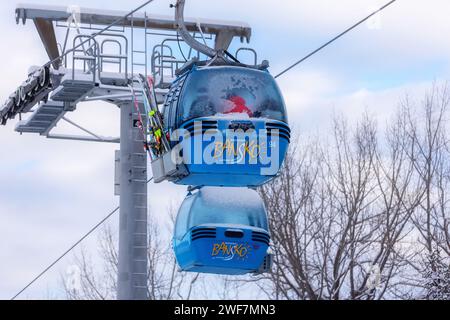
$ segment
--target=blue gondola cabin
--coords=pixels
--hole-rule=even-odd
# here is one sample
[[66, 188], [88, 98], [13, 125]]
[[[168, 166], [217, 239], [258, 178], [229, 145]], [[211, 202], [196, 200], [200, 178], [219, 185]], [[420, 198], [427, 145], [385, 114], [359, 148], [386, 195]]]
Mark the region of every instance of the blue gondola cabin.
[[246, 186], [253, 187], [265, 184], [277, 175], [284, 160], [290, 141], [290, 132], [284, 101], [277, 83], [267, 70], [267, 66], [258, 68], [231, 65], [217, 66], [203, 66], [195, 63], [180, 71], [178, 78], [173, 84], [167, 97], [163, 111], [166, 134], [172, 139], [171, 148], [180, 148], [176, 152], [180, 159], [177, 167], [168, 163], [174, 158], [169, 156], [164, 161], [163, 175], [158, 174], [161, 170], [154, 166], [157, 181], [169, 180], [177, 184], [195, 186], [218, 186], [231, 187]]
[[233, 275], [241, 275], [251, 273], [255, 274], [268, 272], [271, 268], [272, 258], [270, 244], [270, 237], [266, 210], [262, 200], [256, 191], [249, 189], [205, 187], [195, 193], [187, 196], [179, 211], [175, 227], [173, 246], [176, 258], [181, 270], [191, 272]]

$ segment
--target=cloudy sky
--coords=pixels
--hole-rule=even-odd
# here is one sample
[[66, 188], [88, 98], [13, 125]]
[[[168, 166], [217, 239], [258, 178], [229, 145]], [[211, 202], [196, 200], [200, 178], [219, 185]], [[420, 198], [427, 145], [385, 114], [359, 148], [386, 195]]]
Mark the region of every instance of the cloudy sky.
[[[286, 98], [290, 120], [298, 133], [305, 134], [325, 132], [329, 129], [330, 115], [338, 110], [354, 120], [366, 110], [379, 118], [381, 123], [387, 120], [401, 97], [406, 94], [420, 98], [434, 80], [445, 81], [450, 78], [450, 20], [450, 2], [443, 0], [399, 0], [377, 19], [359, 28], [280, 79], [279, 83]], [[113, 174], [114, 152], [119, 146], [49, 140], [33, 135], [19, 135], [14, 132], [15, 120], [0, 130], [0, 299], [8, 299], [117, 205], [119, 200], [113, 196]], [[271, 71], [275, 74], [385, 2], [376, 0], [298, 0], [280, 1], [258, 0], [219, 0], [213, 1], [188, 0], [186, 11], [187, 16], [247, 21], [253, 28], [252, 46], [259, 52], [259, 57], [271, 61]], [[16, 1], [2, 1], [0, 5], [0, 28], [3, 42], [0, 56], [2, 76], [0, 80], [0, 99], [4, 100], [25, 80], [29, 66], [45, 64], [47, 58], [32, 23], [25, 26], [15, 24], [14, 13]], [[118, 134], [119, 115], [116, 107], [99, 103], [83, 104], [69, 117], [100, 133], [113, 136]], [[148, 187], [152, 214], [164, 223], [168, 206], [181, 200], [186, 189], [168, 184]], [[44, 298], [61, 296], [59, 278], [70, 267], [72, 260], [69, 256], [26, 292], [22, 298]], [[78, 5], [88, 7], [129, 10], [139, 5], [143, 1], [95, 0], [28, 0], [34, 4]], [[157, 0], [147, 8], [148, 13], [173, 14], [168, 4], [175, 1]], [[84, 247], [94, 252], [97, 239], [95, 235], [84, 243]], [[61, 125], [57, 132], [71, 132], [69, 128]]]

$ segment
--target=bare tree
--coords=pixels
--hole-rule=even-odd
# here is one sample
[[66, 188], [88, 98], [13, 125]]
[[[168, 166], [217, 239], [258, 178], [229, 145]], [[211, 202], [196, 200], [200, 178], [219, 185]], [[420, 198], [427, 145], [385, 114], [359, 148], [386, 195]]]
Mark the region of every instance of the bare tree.
[[421, 204], [423, 197], [422, 183], [415, 176], [415, 166], [408, 155], [414, 144], [408, 133], [404, 113], [400, 112], [387, 131], [385, 140], [380, 148], [375, 122], [366, 114], [354, 129], [350, 129], [346, 121], [338, 117], [334, 121], [333, 139], [331, 143], [314, 141], [308, 144], [296, 145], [290, 152], [283, 171], [278, 179], [260, 190], [269, 211], [276, 251], [274, 271], [264, 279], [271, 281], [274, 290], [269, 294], [275, 298], [294, 299], [379, 299], [396, 296], [397, 288], [403, 285], [402, 273], [418, 253], [407, 244], [414, 232], [411, 218]]
[[430, 300], [450, 300], [450, 264], [445, 262], [445, 261], [442, 257], [439, 249], [436, 249], [428, 258], [425, 265], [425, 270], [423, 276], [425, 280], [424, 286], [425, 290], [424, 298]]
[[[450, 95], [449, 88], [445, 85], [440, 88], [435, 86], [418, 107], [407, 97], [403, 100], [383, 135], [379, 133], [374, 118], [366, 113], [354, 127], [341, 116], [334, 117], [332, 135], [325, 137], [293, 141], [283, 169], [278, 178], [259, 189], [268, 211], [274, 248], [274, 266], [272, 272], [258, 277], [235, 278], [179, 273], [166, 238], [155, 227], [149, 229], [149, 298], [154, 299], [188, 299], [192, 297], [238, 299], [243, 291], [254, 292], [272, 299], [445, 299], [449, 296], [450, 236], [450, 141], [448, 132]], [[105, 229], [101, 239], [100, 251], [104, 267], [104, 276], [95, 275], [94, 263], [82, 252], [77, 261], [81, 274], [80, 290], [74, 292], [66, 285], [68, 299], [113, 299], [116, 291], [117, 260], [116, 239], [111, 229]]]
[[[409, 158], [415, 169], [416, 178], [421, 185], [423, 196], [419, 205], [412, 218], [417, 235], [418, 256], [414, 263], [416, 269], [421, 272], [424, 277], [416, 277], [414, 283], [420, 288], [429, 289], [430, 280], [426, 275], [438, 276], [439, 270], [443, 270], [441, 266], [450, 264], [450, 235], [449, 231], [450, 211], [450, 160], [448, 126], [449, 122], [450, 92], [447, 84], [440, 86], [435, 84], [427, 95], [419, 108], [415, 107], [411, 101], [407, 99], [403, 102], [403, 107], [407, 112], [407, 132], [412, 146], [408, 151]], [[432, 296], [425, 290], [424, 295], [428, 298]]]

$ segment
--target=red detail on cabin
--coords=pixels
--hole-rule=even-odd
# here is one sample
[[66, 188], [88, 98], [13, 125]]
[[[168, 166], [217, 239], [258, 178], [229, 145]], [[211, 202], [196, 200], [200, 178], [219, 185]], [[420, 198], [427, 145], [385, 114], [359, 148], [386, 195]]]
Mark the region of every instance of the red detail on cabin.
[[226, 112], [226, 114], [235, 113], [247, 113], [251, 118], [253, 114], [253, 113], [246, 105], [246, 101], [242, 97], [236, 96], [234, 96], [229, 99], [228, 100], [232, 102], [234, 105], [234, 107], [230, 110]]

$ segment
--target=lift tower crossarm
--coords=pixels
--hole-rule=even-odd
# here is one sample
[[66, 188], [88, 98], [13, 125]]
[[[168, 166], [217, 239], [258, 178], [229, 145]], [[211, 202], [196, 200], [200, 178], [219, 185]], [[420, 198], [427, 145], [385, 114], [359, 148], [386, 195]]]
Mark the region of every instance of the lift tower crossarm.
[[[185, 18], [185, 25], [187, 30], [191, 32], [199, 32], [199, 25], [204, 34], [216, 36], [215, 50], [226, 50], [234, 37], [238, 37], [249, 42], [252, 34], [252, 29], [247, 23], [235, 21], [228, 21], [207, 19]], [[42, 22], [36, 24], [39, 34], [46, 34], [49, 30], [43, 30], [41, 26], [48, 27], [42, 21], [52, 22], [66, 22], [71, 14], [66, 6], [39, 5], [31, 4], [19, 4], [16, 8], [16, 21], [25, 23], [27, 20], [40, 21]], [[118, 26], [125, 27], [144, 28], [169, 31], [176, 31], [178, 27], [176, 22], [172, 16], [147, 14], [147, 21], [144, 13], [138, 12], [131, 18], [126, 19]], [[128, 12], [112, 10], [104, 10], [84, 8], [80, 8], [80, 19], [79, 23], [91, 25], [109, 25], [127, 14]], [[53, 53], [55, 46], [53, 39], [54, 35], [50, 35], [42, 39], [47, 50]]]
[[60, 64], [61, 66], [61, 61], [56, 59], [60, 56], [60, 54], [52, 21], [40, 18], [35, 18], [34, 21], [36, 28], [43, 43], [46, 51], [49, 57], [52, 61], [55, 60], [52, 65], [55, 69], [59, 69]]

